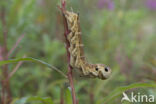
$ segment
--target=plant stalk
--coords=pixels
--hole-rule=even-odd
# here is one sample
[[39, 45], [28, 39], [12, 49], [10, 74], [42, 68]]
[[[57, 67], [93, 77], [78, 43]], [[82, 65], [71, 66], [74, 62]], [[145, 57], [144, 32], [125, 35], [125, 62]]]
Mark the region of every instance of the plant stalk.
[[[4, 65], [2, 68], [2, 76], [3, 74], [1, 81], [2, 86], [1, 97], [1, 104], [9, 104], [11, 101], [12, 97], [11, 97], [10, 82], [11, 81], [7, 80], [8, 74], [8, 65]], [[3, 33], [3, 39], [2, 54], [2, 59], [4, 60], [8, 60], [8, 55], [7, 57], [8, 52], [7, 45], [7, 36], [8, 32], [6, 24], [6, 11], [5, 6], [2, 6], [1, 9], [0, 14], [0, 18], [2, 23], [3, 31], [2, 29]]]
[[72, 75], [72, 71], [73, 69], [71, 65], [70, 64], [70, 53], [68, 49], [69, 49], [70, 45], [69, 41], [68, 41], [67, 37], [70, 32], [70, 30], [68, 28], [67, 21], [64, 15], [64, 13], [66, 9], [66, 4], [65, 0], [62, 0], [61, 5], [63, 7], [59, 7], [63, 15], [64, 29], [64, 34], [66, 46], [67, 55], [68, 65], [68, 72], [67, 76], [68, 74], [68, 78], [70, 85], [72, 94], [72, 98], [73, 104], [78, 104], [76, 98], [76, 96], [74, 86]]

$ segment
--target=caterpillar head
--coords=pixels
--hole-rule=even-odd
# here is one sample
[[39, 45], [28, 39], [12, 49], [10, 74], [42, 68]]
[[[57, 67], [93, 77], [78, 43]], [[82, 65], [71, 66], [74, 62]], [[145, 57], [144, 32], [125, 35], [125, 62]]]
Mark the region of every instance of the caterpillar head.
[[104, 80], [110, 77], [111, 73], [111, 69], [103, 64], [95, 64], [93, 68], [95, 69], [93, 69], [94, 71], [92, 73], [93, 75], [103, 80]]

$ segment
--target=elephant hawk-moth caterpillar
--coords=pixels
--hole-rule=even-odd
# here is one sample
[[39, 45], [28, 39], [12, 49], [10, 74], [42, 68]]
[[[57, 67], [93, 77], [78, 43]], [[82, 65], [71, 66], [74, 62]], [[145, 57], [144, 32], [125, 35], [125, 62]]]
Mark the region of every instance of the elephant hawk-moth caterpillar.
[[103, 80], [109, 78], [109, 77], [111, 74], [111, 69], [103, 64], [92, 64], [88, 63], [84, 55], [83, 45], [82, 43], [80, 27], [79, 19], [79, 15], [76, 13], [64, 10], [63, 13], [65, 20], [66, 18], [68, 28], [69, 30], [69, 34], [67, 36], [67, 41], [69, 42], [70, 46], [68, 49], [68, 50], [70, 54], [70, 64], [74, 69], [78, 70], [81, 74], [80, 76], [84, 76], [94, 78], [99, 78]]

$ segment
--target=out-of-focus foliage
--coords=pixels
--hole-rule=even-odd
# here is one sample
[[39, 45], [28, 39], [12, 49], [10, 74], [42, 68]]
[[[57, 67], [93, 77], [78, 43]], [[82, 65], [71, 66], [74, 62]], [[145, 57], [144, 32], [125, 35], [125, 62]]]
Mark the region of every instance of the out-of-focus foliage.
[[[72, 8], [74, 12], [79, 12], [82, 34], [82, 38], [84, 45], [85, 54], [88, 60], [93, 63], [103, 63], [111, 67], [113, 73], [111, 78], [105, 81], [97, 79], [83, 79], [75, 78], [75, 86], [76, 94], [80, 104], [95, 104], [102, 100], [112, 92], [113, 89], [138, 82], [145, 82], [147, 83], [156, 81], [156, 21], [156, 4], [155, 0], [67, 0], [67, 6], [69, 10]], [[4, 0], [0, 2], [0, 6], [5, 6], [6, 10], [6, 20], [8, 32], [7, 44], [10, 51], [20, 35], [25, 34], [17, 49], [11, 54], [9, 58], [20, 58], [24, 56], [33, 57], [44, 61], [55, 66], [65, 73], [67, 72], [66, 52], [64, 44], [63, 30], [62, 17], [57, 7], [60, 3], [60, 0]], [[71, 104], [71, 97], [66, 80], [58, 72], [46, 70], [48, 67], [32, 63], [23, 63], [22, 65], [10, 80], [13, 99], [13, 104], [22, 104], [21, 102], [25, 103], [33, 100], [32, 104], [59, 104], [62, 93], [66, 104]], [[135, 92], [139, 92], [145, 94], [152, 94], [156, 96], [156, 89], [152, 88], [141, 88], [132, 90]], [[121, 103], [121, 95], [107, 104]], [[0, 44], [1, 46], [3, 41], [2, 30], [2, 22], [0, 19]], [[10, 64], [9, 68], [10, 72], [14, 68], [16, 64]], [[49, 100], [49, 102], [44, 102], [45, 98]], [[28, 97], [32, 95], [32, 98]], [[38, 97], [33, 97], [34, 96], [40, 96]], [[1, 76], [1, 69], [0, 74]]]
[[[52, 98], [48, 98], [34, 97], [25, 97], [23, 98], [19, 99], [21, 100], [16, 100], [12, 102], [15, 104], [25, 104], [29, 102], [31, 102], [32, 104], [32, 102], [40, 104], [54, 104], [52, 100], [50, 99]], [[35, 102], [36, 101], [38, 102]]]

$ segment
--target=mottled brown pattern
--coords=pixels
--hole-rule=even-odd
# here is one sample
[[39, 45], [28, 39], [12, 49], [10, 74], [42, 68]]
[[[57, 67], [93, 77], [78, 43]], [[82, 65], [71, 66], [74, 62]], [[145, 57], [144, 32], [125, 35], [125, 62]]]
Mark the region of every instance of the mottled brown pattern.
[[70, 55], [70, 60], [71, 60], [70, 64], [74, 69], [79, 70], [82, 75], [79, 76], [82, 76], [96, 78], [96, 77], [102, 79], [107, 79], [111, 74], [111, 69], [103, 64], [89, 64], [86, 59], [84, 55], [83, 44], [82, 45], [81, 33], [79, 19], [79, 15], [73, 12], [65, 11], [64, 12], [65, 17], [67, 20], [68, 27], [70, 31], [70, 32], [68, 36], [68, 40], [70, 44], [70, 46], [69, 50], [71, 57]]

